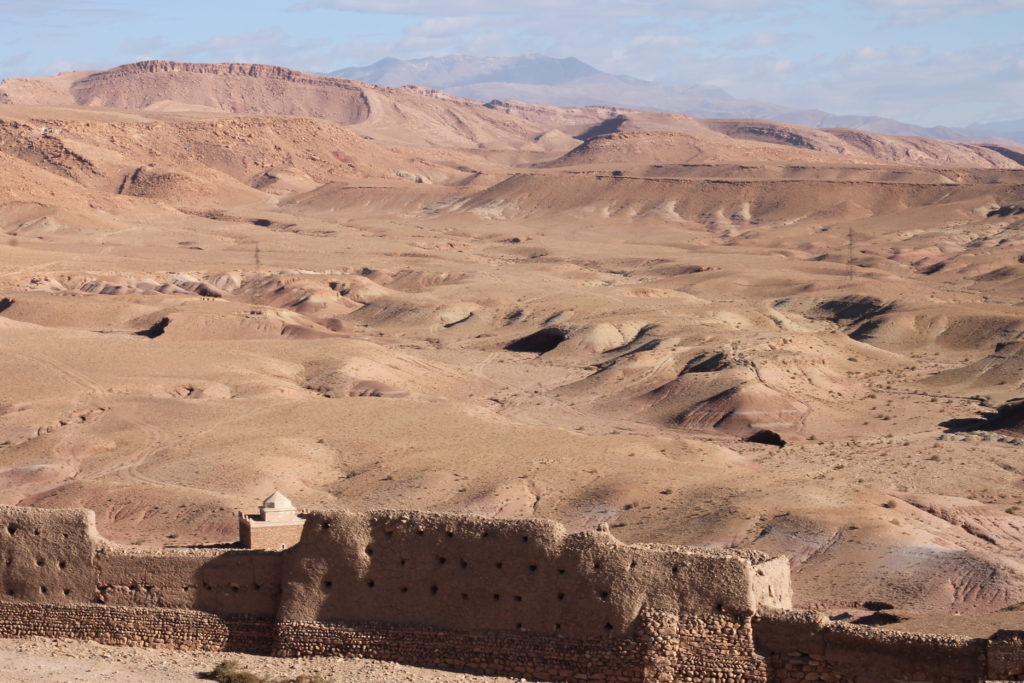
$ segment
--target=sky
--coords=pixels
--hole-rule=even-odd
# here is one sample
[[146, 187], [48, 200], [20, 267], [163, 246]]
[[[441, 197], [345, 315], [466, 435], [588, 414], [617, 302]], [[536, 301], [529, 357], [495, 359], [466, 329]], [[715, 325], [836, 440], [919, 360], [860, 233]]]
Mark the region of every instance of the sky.
[[107, 68], [144, 59], [259, 62], [318, 72], [369, 64], [383, 57], [409, 58], [455, 54], [502, 56], [530, 53], [577, 58], [604, 71], [680, 85], [707, 84], [721, 87], [736, 97], [845, 114], [884, 116], [922, 125], [957, 125], [1024, 118], [1024, 0], [297, 0], [181, 0], [154, 2], [143, 0], [0, 0], [0, 78], [49, 75], [68, 70]]

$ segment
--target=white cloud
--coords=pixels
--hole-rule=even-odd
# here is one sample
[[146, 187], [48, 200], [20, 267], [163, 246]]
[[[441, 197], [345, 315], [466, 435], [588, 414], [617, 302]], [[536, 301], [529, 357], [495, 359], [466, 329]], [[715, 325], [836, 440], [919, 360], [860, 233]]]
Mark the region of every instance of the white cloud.
[[694, 48], [706, 45], [705, 41], [692, 35], [672, 33], [643, 33], [631, 37], [628, 44], [629, 50], [642, 48], [667, 49]]
[[7, 14], [43, 14], [56, 11], [86, 7], [94, 4], [88, 0], [0, 0], [0, 12]]
[[[962, 50], [932, 51], [911, 45], [887, 49], [864, 46], [820, 63], [805, 62], [793, 70], [801, 75], [799, 79], [788, 79], [768, 90], [758, 87], [756, 74], [747, 73], [740, 76], [749, 93], [787, 103], [845, 113], [874, 114], [931, 125], [965, 125], [984, 108], [1000, 101], [1015, 102], [1024, 84], [1024, 70], [1014, 56], [1024, 51], [1024, 43], [1013, 46], [989, 46]], [[964, 107], [965, 103], [978, 108], [971, 112]]]
[[402, 14], [420, 16], [451, 16], [496, 15], [528, 16], [540, 14], [553, 15], [601, 16], [606, 19], [617, 17], [686, 16], [696, 14], [725, 14], [739, 12], [778, 10], [794, 3], [788, 0], [631, 0], [625, 2], [618, 0], [519, 0], [515, 2], [488, 0], [378, 0], [371, 5], [362, 0], [308, 0], [292, 5], [295, 10], [322, 9], [333, 9], [366, 13]]
[[23, 18], [57, 20], [62, 16], [73, 15], [79, 20], [99, 20], [117, 15], [123, 16], [127, 14], [138, 15], [137, 8], [122, 0], [0, 0], [0, 14], [7, 18]]
[[1024, 0], [857, 0], [866, 9], [884, 14], [901, 23], [916, 23], [942, 19], [951, 16], [974, 16], [1012, 12], [1024, 10]]
[[21, 53], [0, 57], [0, 69], [7, 69], [19, 66], [26, 63], [30, 56], [30, 52], [23, 52]]
[[144, 50], [149, 42], [150, 49], [146, 50], [148, 57], [182, 61], [205, 62], [232, 62], [255, 63], [286, 66], [312, 72], [323, 72], [334, 70], [339, 62], [349, 59], [354, 55], [362, 55], [377, 49], [389, 50], [395, 47], [393, 43], [368, 45], [355, 40], [341, 44], [324, 42], [318, 39], [297, 39], [281, 29], [275, 28], [213, 37], [206, 40], [168, 48], [158, 37], [150, 41], [136, 40], [133, 45]]
[[478, 16], [456, 16], [452, 17], [430, 17], [407, 30], [407, 34], [411, 36], [428, 37], [450, 37], [464, 34], [468, 31], [473, 31], [483, 27], [493, 27], [492, 23]]
[[44, 66], [42, 70], [42, 75], [55, 75], [66, 72], [81, 70], [85, 68], [81, 65], [69, 60], [59, 60], [57, 61], [51, 62]]
[[729, 42], [727, 46], [732, 49], [740, 50], [757, 49], [762, 50], [774, 48], [788, 44], [800, 39], [800, 35], [789, 33], [780, 33], [771, 31], [757, 30], [746, 34]]

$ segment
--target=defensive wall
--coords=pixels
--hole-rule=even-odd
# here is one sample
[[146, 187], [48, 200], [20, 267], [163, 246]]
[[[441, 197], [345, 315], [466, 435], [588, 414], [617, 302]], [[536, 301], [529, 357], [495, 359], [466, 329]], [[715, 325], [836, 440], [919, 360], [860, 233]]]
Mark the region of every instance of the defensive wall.
[[72, 637], [112, 644], [301, 656], [319, 654], [382, 659], [417, 665], [552, 681], [834, 681], [839, 682], [1024, 680], [1024, 632], [1002, 632], [988, 639], [924, 636], [830, 623], [815, 613], [792, 611], [788, 560], [753, 552], [623, 544], [606, 531], [569, 534], [559, 524], [537, 520], [500, 520], [411, 512], [315, 512], [307, 515], [300, 543], [285, 551], [190, 549], [147, 550], [111, 544], [97, 534], [92, 511], [0, 507], [0, 637]]

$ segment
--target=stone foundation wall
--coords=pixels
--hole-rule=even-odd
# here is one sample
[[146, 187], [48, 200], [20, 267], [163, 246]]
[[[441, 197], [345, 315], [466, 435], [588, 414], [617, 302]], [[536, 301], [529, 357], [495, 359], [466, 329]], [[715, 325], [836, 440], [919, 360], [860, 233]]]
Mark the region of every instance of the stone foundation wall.
[[635, 636], [608, 635], [603, 637], [576, 638], [526, 632], [465, 632], [374, 623], [283, 622], [279, 625], [275, 654], [282, 656], [329, 655], [381, 659], [419, 666], [453, 669], [481, 674], [515, 676], [544, 681], [589, 681], [615, 683], [698, 681], [745, 683], [766, 681], [766, 670], [763, 660], [754, 653], [750, 619], [725, 618], [681, 619], [676, 615], [644, 614]]
[[[915, 634], [828, 622], [820, 615], [808, 612], [777, 612], [759, 616], [754, 625], [756, 650], [767, 662], [768, 682], [793, 683], [808, 681], [828, 681], [836, 683], [904, 683], [908, 681], [927, 681], [931, 683], [974, 683], [991, 679], [1007, 680], [990, 669], [988, 651], [992, 641], [986, 639]], [[1011, 648], [1019, 657], [1023, 651], [1019, 647]]]
[[1024, 680], [1024, 631], [999, 631], [988, 640], [987, 647], [988, 677], [993, 680], [1020, 681]]
[[[689, 616], [680, 620], [675, 637], [668, 640], [667, 645], [674, 645], [675, 650], [674, 665], [670, 670], [674, 677], [663, 679], [667, 681], [708, 680], [734, 682], [747, 681], [766, 681], [767, 668], [763, 659], [755, 652], [751, 618], [731, 619], [721, 616], [711, 616], [699, 617]], [[671, 629], [659, 629], [660, 633], [671, 633]]]
[[0, 604], [0, 636], [12, 638], [36, 636], [90, 640], [109, 645], [134, 646], [186, 650], [222, 651], [270, 654], [273, 648], [275, 620], [267, 617], [245, 616], [223, 616], [193, 610], [115, 607], [92, 605], [61, 606], [53, 605]]
[[279, 626], [275, 654], [282, 656], [328, 655], [379, 659], [426, 667], [442, 668], [488, 675], [519, 676], [533, 680], [554, 681], [605, 681], [609, 683], [639, 683], [649, 680], [644, 673], [644, 643], [622, 637], [563, 638], [527, 633], [489, 632], [463, 632], [375, 623], [347, 624], [316, 622], [282, 622]]

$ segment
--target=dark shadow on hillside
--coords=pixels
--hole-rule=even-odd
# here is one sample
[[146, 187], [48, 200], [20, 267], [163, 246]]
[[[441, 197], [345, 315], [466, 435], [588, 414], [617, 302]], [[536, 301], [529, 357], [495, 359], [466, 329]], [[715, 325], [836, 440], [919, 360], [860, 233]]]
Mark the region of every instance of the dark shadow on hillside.
[[154, 339], [162, 335], [170, 323], [170, 319], [165, 317], [147, 329], [135, 333], [136, 335]]
[[893, 614], [884, 612], [877, 612], [873, 614], [864, 616], [849, 622], [855, 624], [869, 626], [878, 626], [895, 624], [905, 619]]
[[605, 120], [600, 123], [595, 125], [576, 136], [577, 139], [587, 141], [598, 136], [616, 133], [621, 131], [622, 126], [627, 120], [626, 115], [619, 115]]
[[956, 418], [940, 423], [939, 426], [946, 428], [947, 433], [970, 431], [1008, 431], [1020, 433], [1024, 433], [1024, 398], [1017, 398], [1006, 402], [992, 411], [983, 412], [979, 416], [971, 418]]
[[560, 344], [566, 340], [567, 336], [566, 332], [557, 328], [546, 328], [508, 344], [504, 349], [515, 352], [537, 353], [542, 354], [557, 348]]
[[973, 418], [955, 418], [939, 423], [939, 426], [944, 428], [947, 433], [967, 432], [987, 429], [990, 423], [988, 419], [984, 418], [975, 417]]
[[761, 430], [747, 437], [744, 441], [751, 443], [755, 443], [775, 446], [781, 448], [786, 445], [786, 441], [776, 432], [769, 430]]

